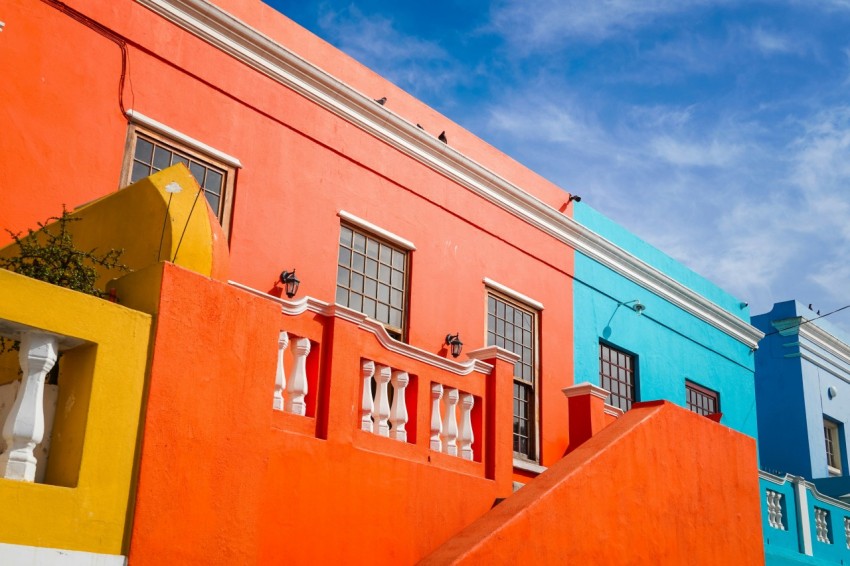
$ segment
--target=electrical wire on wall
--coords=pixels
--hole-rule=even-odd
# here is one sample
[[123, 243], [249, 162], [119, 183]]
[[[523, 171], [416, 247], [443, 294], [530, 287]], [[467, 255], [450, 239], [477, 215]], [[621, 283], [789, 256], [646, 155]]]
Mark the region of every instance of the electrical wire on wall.
[[[118, 84], [118, 102], [119, 108], [123, 116], [129, 121], [130, 117], [126, 109], [124, 102], [124, 93], [125, 83], [128, 79], [129, 58], [126, 40], [122, 37], [108, 28], [78, 11], [57, 0], [41, 0], [47, 4], [96, 32], [100, 35], [116, 44], [120, 48], [121, 54], [121, 71]], [[131, 96], [132, 94], [132, 83], [131, 85]]]

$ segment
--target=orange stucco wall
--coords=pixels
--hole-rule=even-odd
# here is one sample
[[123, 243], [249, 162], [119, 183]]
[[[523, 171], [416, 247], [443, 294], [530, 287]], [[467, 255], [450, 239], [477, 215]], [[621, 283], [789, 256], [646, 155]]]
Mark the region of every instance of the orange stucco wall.
[[[511, 364], [504, 363], [494, 375], [449, 376], [431, 366], [385, 352], [374, 337], [345, 320], [308, 314], [297, 317], [282, 316], [279, 304], [164, 263], [150, 376], [130, 558], [132, 564], [375, 563], [412, 564], [510, 493], [510, 451], [504, 449], [510, 434]], [[490, 408], [481, 400], [476, 426], [476, 459], [470, 462], [428, 450], [428, 389], [435, 378], [484, 398], [490, 396], [491, 377], [499, 380], [501, 408], [492, 413], [501, 431], [496, 477], [488, 469], [487, 424]], [[412, 377], [408, 398], [410, 443], [381, 438], [359, 430], [360, 356], [409, 370]], [[313, 342], [315, 380], [308, 396], [308, 417], [300, 417], [272, 410], [277, 338], [282, 327]]]
[[561, 460], [543, 474], [438, 549], [422, 564], [647, 564], [715, 565], [720, 564], [764, 564], [755, 440], [667, 402], [636, 403], [633, 409]]
[[[237, 173], [230, 236], [231, 279], [264, 291], [272, 291], [279, 271], [295, 267], [302, 282], [300, 293], [333, 303], [341, 209], [412, 241], [417, 249], [411, 253], [409, 343], [433, 352], [442, 352], [445, 334], [459, 331], [468, 351], [485, 345], [486, 311], [484, 277], [489, 277], [546, 305], [540, 317], [540, 404], [542, 464], [554, 463], [570, 443], [564, 416], [568, 405], [560, 390], [572, 384], [572, 294], [573, 250], [468, 191], [454, 182], [182, 30], [135, 2], [68, 0], [67, 5], [114, 31], [126, 45], [128, 64], [123, 104], [243, 162]], [[4, 171], [4, 206], [0, 208], [0, 226], [19, 231], [59, 211], [63, 202], [71, 208], [119, 188], [128, 124], [118, 107], [118, 85], [122, 62], [120, 46], [44, 1], [11, 0], [5, 4], [0, 52], [14, 81], [0, 82], [0, 113], [9, 135], [0, 136], [0, 166]], [[389, 96], [387, 109], [437, 132], [447, 130], [451, 146], [557, 208], [566, 200], [566, 193], [515, 162], [259, 2], [221, 2], [227, 10], [369, 96]]]

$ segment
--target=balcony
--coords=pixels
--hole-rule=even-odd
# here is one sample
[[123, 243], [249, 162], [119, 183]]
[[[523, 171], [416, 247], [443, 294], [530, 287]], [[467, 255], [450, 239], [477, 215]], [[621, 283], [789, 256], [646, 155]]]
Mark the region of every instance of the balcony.
[[[0, 270], [0, 290], [6, 298], [0, 302], [0, 333], [7, 347], [18, 340], [19, 351], [5, 351], [0, 357], [0, 398], [4, 399], [0, 467], [0, 533], [0, 563], [10, 563], [33, 548], [42, 547], [121, 557], [123, 546], [146, 366], [150, 316], [99, 299]], [[45, 375], [58, 364], [58, 384], [45, 388]]]
[[820, 494], [814, 484], [800, 477], [789, 475], [782, 477], [763, 471], [759, 471], [762, 500], [763, 530], [767, 563], [784, 560], [804, 560], [801, 555], [812, 557], [816, 560], [834, 563], [850, 561], [850, 506], [845, 502]]

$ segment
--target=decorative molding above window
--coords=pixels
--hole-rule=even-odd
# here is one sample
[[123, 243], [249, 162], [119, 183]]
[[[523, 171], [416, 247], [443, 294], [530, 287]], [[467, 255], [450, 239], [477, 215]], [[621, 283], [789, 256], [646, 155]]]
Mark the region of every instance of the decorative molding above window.
[[486, 286], [494, 290], [537, 311], [541, 311], [545, 308], [543, 304], [505, 285], [499, 283], [489, 278], [485, 277], [483, 281]]
[[390, 243], [409, 251], [414, 251], [417, 247], [410, 241], [384, 229], [374, 224], [360, 218], [344, 210], [340, 210], [337, 215], [349, 224], [378, 236]]
[[223, 10], [203, 0], [137, 0], [142, 4], [171, 22], [361, 129], [547, 234], [563, 242], [755, 350], [764, 334], [747, 322], [604, 238], [485, 167], [418, 129], [414, 124], [381, 105], [375, 104], [372, 98], [354, 89]]

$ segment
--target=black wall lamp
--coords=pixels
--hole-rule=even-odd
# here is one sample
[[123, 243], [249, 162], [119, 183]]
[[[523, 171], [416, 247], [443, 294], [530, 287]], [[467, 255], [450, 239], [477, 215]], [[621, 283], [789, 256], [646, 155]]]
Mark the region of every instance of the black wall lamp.
[[451, 354], [455, 359], [460, 355], [462, 350], [463, 344], [459, 338], [459, 333], [453, 334], [447, 334], [445, 340], [445, 345], [450, 347]]
[[288, 298], [292, 298], [296, 295], [300, 282], [295, 275], [295, 268], [291, 271], [283, 271], [280, 275], [280, 281], [285, 287], [285, 292]]

